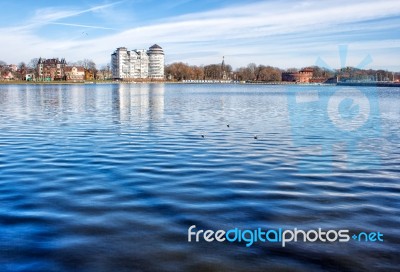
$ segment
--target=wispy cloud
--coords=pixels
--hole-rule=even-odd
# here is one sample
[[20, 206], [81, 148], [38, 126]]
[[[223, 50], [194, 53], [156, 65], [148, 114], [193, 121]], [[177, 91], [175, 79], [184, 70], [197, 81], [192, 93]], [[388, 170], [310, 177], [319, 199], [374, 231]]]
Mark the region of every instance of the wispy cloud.
[[50, 22], [52, 23], [47, 23], [49, 24], [56, 25], [69, 26], [74, 27], [87, 28], [96, 29], [113, 30], [117, 30], [114, 28], [105, 27], [99, 26], [85, 25], [79, 24], [63, 23]]
[[35, 14], [29, 21], [29, 22], [25, 28], [34, 28], [49, 24], [53, 24], [60, 20], [69, 18], [74, 17], [88, 13], [96, 12], [101, 10], [110, 8], [113, 6], [120, 4], [125, 1], [120, 1], [109, 4], [99, 5], [89, 8], [85, 9], [69, 8], [67, 7], [61, 11], [59, 7], [52, 7], [44, 8], [36, 10]]
[[[159, 18], [156, 23], [143, 25], [139, 27], [127, 25], [122, 31], [107, 26], [74, 22], [65, 23], [60, 20], [96, 11], [107, 11], [119, 2], [93, 7], [88, 9], [59, 11], [48, 9], [37, 11], [31, 22], [39, 24], [40, 12], [44, 17], [43, 23], [48, 24], [108, 30], [115, 30], [111, 32], [106, 31], [99, 37], [75, 40], [63, 39], [59, 40], [47, 39], [34, 34], [15, 31], [9, 34], [14, 40], [7, 39], [4, 47], [22, 50], [26, 43], [20, 44], [22, 40], [29, 38], [32, 46], [29, 53], [34, 57], [45, 48], [47, 53], [73, 59], [91, 58], [100, 63], [109, 62], [110, 55], [116, 47], [125, 46], [132, 48], [146, 48], [154, 43], [158, 43], [165, 48], [167, 62], [184, 61], [196, 64], [205, 64], [220, 61], [222, 55], [230, 56], [226, 59], [234, 66], [245, 65], [250, 62], [264, 63], [282, 67], [310, 65], [320, 56], [328, 61], [337, 60], [336, 49], [338, 44], [347, 43], [358, 51], [354, 52], [354, 62], [359, 62], [367, 53], [373, 55], [374, 63], [380, 65], [386, 62], [388, 66], [400, 67], [395, 60], [400, 58], [400, 52], [391, 58], [386, 59], [387, 55], [384, 50], [400, 49], [400, 33], [391, 30], [399, 27], [400, 4], [399, 0], [388, 0], [383, 4], [374, 0], [360, 1], [291, 1], [283, 3], [276, 0], [237, 5], [204, 12], [196, 12], [174, 17]], [[10, 56], [15, 55], [12, 50], [8, 50]]]

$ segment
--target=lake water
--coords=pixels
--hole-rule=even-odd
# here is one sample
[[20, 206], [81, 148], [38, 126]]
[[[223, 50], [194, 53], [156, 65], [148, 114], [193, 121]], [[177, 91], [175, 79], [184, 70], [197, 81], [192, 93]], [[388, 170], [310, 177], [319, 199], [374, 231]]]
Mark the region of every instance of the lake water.
[[[400, 88], [308, 86], [151, 84], [87, 85], [0, 85], [0, 271], [394, 271], [400, 267]], [[194, 224], [198, 230], [262, 229], [349, 230], [349, 235], [365, 232], [381, 232], [384, 241], [312, 242], [290, 242], [284, 247], [279, 243], [257, 241], [248, 248], [245, 242], [188, 242], [188, 228]]]

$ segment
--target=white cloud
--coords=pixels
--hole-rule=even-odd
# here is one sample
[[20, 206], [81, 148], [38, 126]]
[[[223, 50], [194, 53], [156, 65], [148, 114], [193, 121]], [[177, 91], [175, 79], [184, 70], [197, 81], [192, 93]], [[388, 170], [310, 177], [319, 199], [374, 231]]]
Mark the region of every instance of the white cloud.
[[[383, 62], [379, 57], [383, 48], [399, 48], [399, 37], [386, 37], [378, 39], [371, 38], [366, 41], [354, 41], [352, 35], [360, 35], [367, 36], [374, 31], [383, 31], [389, 27], [397, 27], [392, 23], [376, 24], [360, 25], [361, 21], [377, 19], [400, 15], [400, 1], [390, 0], [383, 3], [376, 1], [347, 1], [339, 0], [334, 2], [322, 1], [313, 1], [289, 2], [273, 1], [235, 6], [204, 12], [189, 14], [167, 19], [163, 22], [132, 28], [122, 31], [105, 31], [102, 37], [79, 39], [50, 40], [22, 30], [16, 31], [0, 30], [3, 37], [7, 37], [3, 47], [8, 57], [7, 61], [26, 60], [39, 56], [58, 56], [73, 60], [92, 57], [97, 63], [108, 63], [113, 50], [117, 47], [124, 46], [131, 48], [146, 48], [155, 43], [159, 43], [166, 52], [167, 62], [184, 61], [195, 64], [217, 63], [224, 54], [233, 66], [245, 65], [250, 62], [263, 63], [282, 67], [295, 66], [303, 66], [313, 64], [318, 56], [329, 53], [328, 59], [337, 58], [336, 49], [337, 44], [351, 42], [360, 54], [367, 50], [377, 54], [374, 59]], [[109, 4], [84, 10], [73, 10], [51, 13], [51, 9], [38, 11], [37, 16], [44, 12], [45, 23], [68, 24], [54, 21], [108, 8]], [[78, 23], [68, 25], [78, 27], [108, 28], [104, 26], [84, 25]], [[398, 56], [385, 60], [388, 66], [393, 66]], [[349, 32], [348, 36], [344, 35], [345, 31]]]

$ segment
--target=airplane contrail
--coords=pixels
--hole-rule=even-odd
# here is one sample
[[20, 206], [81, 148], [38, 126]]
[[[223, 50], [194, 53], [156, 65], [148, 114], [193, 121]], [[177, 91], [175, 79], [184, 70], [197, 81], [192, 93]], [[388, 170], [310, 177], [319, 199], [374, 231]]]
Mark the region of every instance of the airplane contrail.
[[116, 30], [115, 28], [111, 28], [98, 26], [86, 25], [77, 24], [65, 23], [64, 23], [51, 22], [47, 24], [60, 25], [76, 27], [80, 27], [96, 29], [112, 30]]

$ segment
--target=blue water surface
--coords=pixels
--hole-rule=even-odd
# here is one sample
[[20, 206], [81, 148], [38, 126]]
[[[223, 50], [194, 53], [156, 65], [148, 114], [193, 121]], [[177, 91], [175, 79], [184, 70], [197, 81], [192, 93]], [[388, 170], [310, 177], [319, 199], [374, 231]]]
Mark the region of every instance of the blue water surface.
[[[400, 89], [359, 87], [342, 91], [344, 87], [328, 86], [290, 86], [215, 84], [90, 84], [84, 85], [0, 85], [0, 271], [394, 271], [400, 267]], [[351, 233], [379, 231], [384, 234], [384, 242], [312, 243], [290, 243], [283, 248], [280, 244], [258, 242], [249, 247], [244, 243], [188, 242], [188, 228], [195, 224], [197, 229], [226, 230], [234, 228], [245, 229], [348, 229]]]

